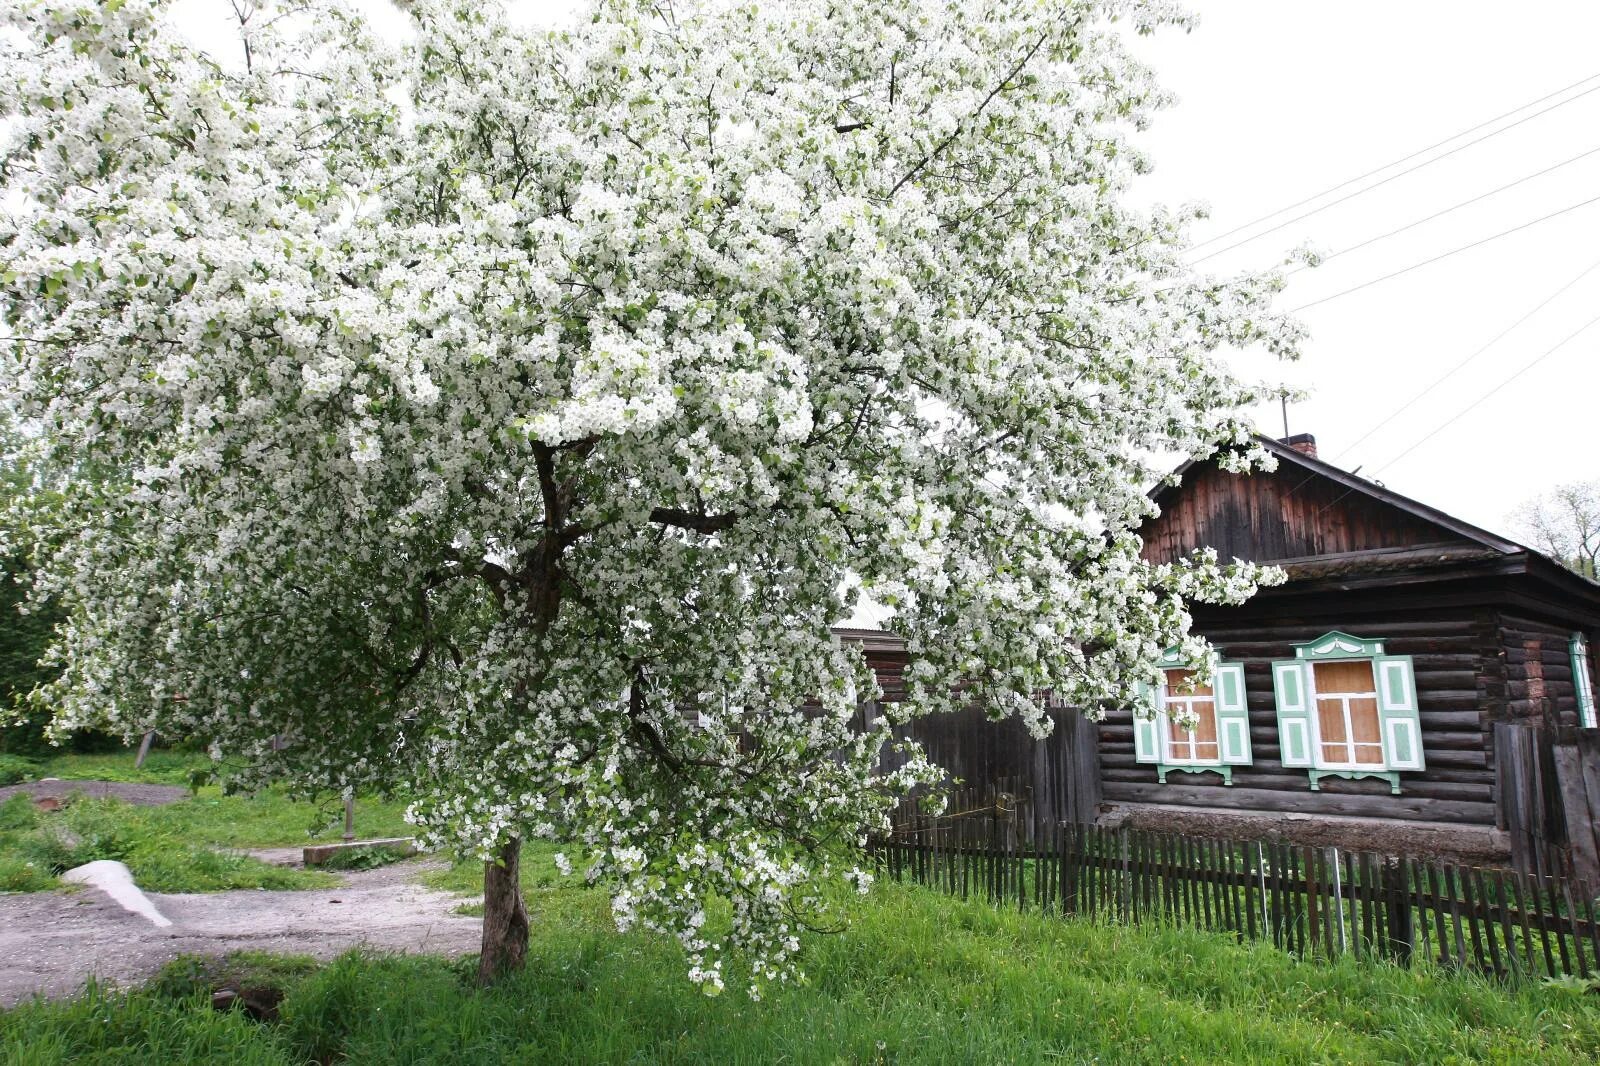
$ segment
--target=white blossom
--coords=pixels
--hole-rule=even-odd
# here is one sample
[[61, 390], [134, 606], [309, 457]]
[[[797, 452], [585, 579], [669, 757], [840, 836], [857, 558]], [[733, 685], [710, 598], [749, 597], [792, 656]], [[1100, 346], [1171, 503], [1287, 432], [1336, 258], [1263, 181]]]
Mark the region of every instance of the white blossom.
[[[829, 885], [867, 889], [858, 849], [907, 790], [938, 777], [913, 745], [851, 725], [857, 702], [879, 693], [858, 652], [829, 633], [865, 595], [892, 609], [914, 659], [894, 722], [979, 701], [1045, 730], [1041, 693], [1089, 709], [1128, 701], [1160, 649], [1186, 637], [1188, 600], [1246, 596], [1262, 574], [1205, 557], [1177, 567], [1146, 564], [1136, 534], [1165, 455], [1249, 450], [1240, 407], [1251, 398], [1212, 354], [1226, 344], [1294, 351], [1299, 329], [1270, 310], [1282, 276], [1198, 277], [1181, 263], [1192, 212], [1136, 211], [1124, 193], [1147, 163], [1126, 140], [1166, 100], [1117, 27], [1179, 20], [1166, 4], [1121, 0], [679, 3], [602, 0], [570, 30], [522, 30], [483, 0], [412, 0], [413, 37], [393, 47], [336, 0], [310, 0], [250, 17], [248, 68], [220, 66], [186, 44], [163, 0], [0, 0], [0, 110], [6, 130], [0, 227], [1, 396], [70, 474], [69, 492], [12, 504], [42, 573], [40, 593], [63, 601], [57, 723], [196, 736], [253, 782], [285, 777], [306, 791], [405, 785], [424, 837], [484, 857], [513, 835], [559, 840], [612, 890], [615, 919], [675, 935], [707, 991], [791, 978], [804, 929], [827, 922]], [[731, 928], [711, 936], [703, 916], [715, 896], [731, 906]]]

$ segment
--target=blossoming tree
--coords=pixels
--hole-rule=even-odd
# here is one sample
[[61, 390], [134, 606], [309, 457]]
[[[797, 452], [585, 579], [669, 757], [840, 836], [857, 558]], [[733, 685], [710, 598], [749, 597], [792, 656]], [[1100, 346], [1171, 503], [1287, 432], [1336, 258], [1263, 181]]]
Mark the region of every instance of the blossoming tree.
[[[602, 1], [570, 30], [518, 29], [482, 0], [409, 4], [414, 32], [397, 46], [331, 0], [242, 12], [240, 55], [212, 58], [185, 41], [159, 0], [6, 0], [4, 203], [0, 243], [8, 402], [83, 478], [32, 546], [44, 593], [62, 601], [60, 722], [202, 737], [253, 780], [288, 779], [304, 790], [407, 786], [422, 833], [487, 860], [483, 978], [521, 964], [529, 929], [516, 883], [521, 838], [562, 840], [612, 892], [618, 926], [638, 921], [681, 938], [697, 981], [719, 991], [734, 947], [755, 991], [792, 971], [800, 931], [817, 923], [834, 884], [868, 882], [850, 858], [900, 795], [933, 771], [913, 753], [894, 773], [880, 769], [888, 722], [852, 729], [853, 712], [875, 689], [857, 651], [830, 635], [863, 592], [891, 607], [915, 658], [897, 720], [977, 701], [1045, 729], [1038, 695], [1048, 690], [1082, 707], [1125, 699], [1160, 647], [1186, 638], [1185, 598], [1237, 599], [1259, 575], [1201, 557], [1180, 568], [1146, 565], [1134, 533], [1160, 455], [1248, 445], [1237, 411], [1248, 395], [1212, 357], [1222, 344], [1296, 345], [1295, 328], [1269, 311], [1276, 277], [1224, 283], [1192, 275], [1179, 259], [1189, 214], [1133, 210], [1124, 194], [1145, 163], [1125, 139], [1164, 99], [1121, 35], [1174, 17], [1161, 5], [1108, 0], [713, 3]], [[705, 925], [709, 898], [731, 901], [726, 930]]]

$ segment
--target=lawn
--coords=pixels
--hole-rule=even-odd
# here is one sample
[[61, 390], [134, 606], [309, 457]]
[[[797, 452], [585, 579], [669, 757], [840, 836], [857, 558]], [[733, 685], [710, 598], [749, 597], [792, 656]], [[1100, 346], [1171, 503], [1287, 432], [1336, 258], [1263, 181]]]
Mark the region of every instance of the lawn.
[[0, 1041], [7, 1063], [499, 1063], [503, 1062], [716, 1063], [1351, 1062], [1589, 1062], [1600, 1045], [1600, 997], [1556, 987], [1501, 988], [1481, 979], [1346, 960], [1333, 964], [1303, 964], [1265, 945], [1189, 930], [1123, 927], [1026, 915], [885, 884], [857, 906], [849, 931], [810, 941], [807, 984], [774, 989], [758, 1004], [733, 990], [711, 1000], [689, 985], [677, 946], [648, 932], [615, 933], [605, 893], [539, 873], [529, 891], [534, 930], [527, 972], [486, 993], [470, 987], [470, 959], [344, 957], [324, 967], [293, 959], [245, 958], [232, 964], [232, 980], [286, 988], [279, 1019], [263, 1023], [211, 1010], [207, 993], [220, 982], [212, 964], [181, 962], [148, 987], [125, 995], [94, 989], [71, 1003], [29, 1004], [0, 1016]]
[[204, 753], [184, 750], [156, 749], [149, 753], [143, 767], [135, 767], [136, 753], [132, 750], [90, 754], [68, 753], [26, 760], [32, 764], [29, 776], [34, 779], [52, 777], [70, 780], [98, 780], [179, 785], [189, 786], [192, 773], [209, 771], [214, 764]]
[[[320, 887], [338, 882], [327, 874], [272, 866], [230, 849], [288, 846], [339, 839], [343, 830], [343, 805], [335, 796], [320, 803], [292, 800], [280, 789], [268, 789], [254, 795], [225, 795], [221, 787], [207, 783], [179, 802], [159, 807], [139, 807], [109, 799], [74, 799], [57, 813], [38, 812], [24, 796], [0, 804], [0, 891], [40, 891], [59, 887], [56, 873], [98, 858], [124, 861], [143, 888], [164, 892], [190, 892], [245, 888], [287, 889]], [[189, 785], [194, 774], [211, 766], [205, 756], [179, 752], [153, 752], [142, 769], [133, 769], [133, 752], [104, 755], [66, 755], [33, 764], [31, 777]], [[361, 797], [356, 802], [356, 832], [363, 838], [410, 835], [401, 800]]]
[[[854, 904], [848, 932], [809, 940], [804, 985], [775, 987], [753, 1004], [730, 979], [728, 993], [712, 1000], [689, 984], [677, 944], [645, 931], [616, 934], [606, 893], [557, 874], [550, 845], [528, 847], [523, 878], [534, 926], [528, 970], [487, 993], [471, 987], [472, 960], [349, 955], [324, 966], [302, 959], [249, 956], [227, 962], [182, 960], [145, 988], [120, 993], [92, 987], [72, 1002], [28, 1004], [0, 1015], [0, 1064], [97, 1063], [352, 1064], [550, 1062], [644, 1063], [1379, 1062], [1589, 1062], [1600, 1048], [1600, 997], [1573, 987], [1501, 987], [1475, 977], [1357, 961], [1303, 964], [1267, 945], [1188, 930], [1054, 920], [887, 883]], [[188, 800], [157, 809], [80, 799], [58, 814], [42, 814], [25, 800], [0, 805], [0, 866], [38, 844], [43, 819], [57, 819], [80, 840], [71, 858], [121, 857], [149, 887], [299, 887], [270, 877], [326, 879], [327, 874], [279, 870], [221, 855], [213, 847], [282, 845], [338, 835], [339, 806], [296, 803], [274, 789], [252, 797], [228, 797], [208, 785]], [[211, 1009], [209, 993], [229, 981], [284, 990], [279, 1017], [265, 1023]], [[404, 833], [400, 803], [362, 799], [357, 828], [364, 837]], [[130, 756], [63, 760], [53, 776], [133, 776]], [[422, 873], [425, 884], [471, 896], [480, 890], [481, 869], [470, 864]], [[147, 765], [140, 780], [181, 780], [195, 765], [194, 758], [174, 755]], [[47, 873], [34, 888], [55, 887]]]

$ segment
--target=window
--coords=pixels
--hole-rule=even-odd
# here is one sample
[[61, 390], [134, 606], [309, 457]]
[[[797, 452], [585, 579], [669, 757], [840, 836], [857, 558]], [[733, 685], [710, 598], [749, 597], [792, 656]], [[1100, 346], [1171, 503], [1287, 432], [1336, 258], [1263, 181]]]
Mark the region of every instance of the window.
[[[1166, 763], [1218, 762], [1220, 757], [1217, 737], [1215, 697], [1211, 685], [1195, 684], [1195, 672], [1187, 669], [1165, 670], [1161, 696], [1167, 754]], [[1195, 723], [1192, 729], [1179, 724], [1192, 719]]]
[[1312, 663], [1312, 687], [1317, 713], [1317, 730], [1320, 748], [1320, 761], [1327, 766], [1383, 766], [1384, 760], [1378, 710], [1378, 696], [1372, 664], [1367, 659]]
[[1587, 637], [1581, 633], [1574, 633], [1569, 642], [1569, 646], [1577, 705], [1579, 723], [1582, 728], [1597, 729], [1597, 713], [1593, 671], [1589, 655]]
[[1175, 648], [1163, 655], [1158, 685], [1147, 686], [1143, 694], [1144, 708], [1134, 716], [1135, 757], [1138, 762], [1155, 764], [1159, 780], [1166, 784], [1167, 774], [1176, 771], [1197, 774], [1211, 772], [1221, 775], [1225, 784], [1232, 785], [1233, 767], [1251, 763], [1248, 712], [1243, 667], [1238, 663], [1214, 662], [1204, 671], [1181, 661]]
[[1334, 631], [1314, 641], [1295, 646], [1296, 658], [1272, 664], [1282, 764], [1287, 767], [1307, 767], [1312, 790], [1320, 790], [1320, 781], [1326, 776], [1375, 777], [1387, 780], [1396, 795], [1400, 790], [1399, 770], [1423, 770], [1424, 764], [1413, 664], [1409, 657], [1385, 655], [1384, 643]]

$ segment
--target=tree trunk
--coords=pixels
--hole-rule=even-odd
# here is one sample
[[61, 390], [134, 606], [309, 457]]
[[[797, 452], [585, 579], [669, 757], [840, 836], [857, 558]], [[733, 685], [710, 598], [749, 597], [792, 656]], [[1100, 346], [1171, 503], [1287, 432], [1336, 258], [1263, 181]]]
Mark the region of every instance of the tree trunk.
[[512, 836], [499, 850], [496, 861], [486, 863], [484, 881], [484, 910], [478, 984], [489, 985], [504, 975], [522, 969], [525, 963], [529, 939], [529, 920], [520, 889], [519, 867], [520, 857], [520, 839]]

